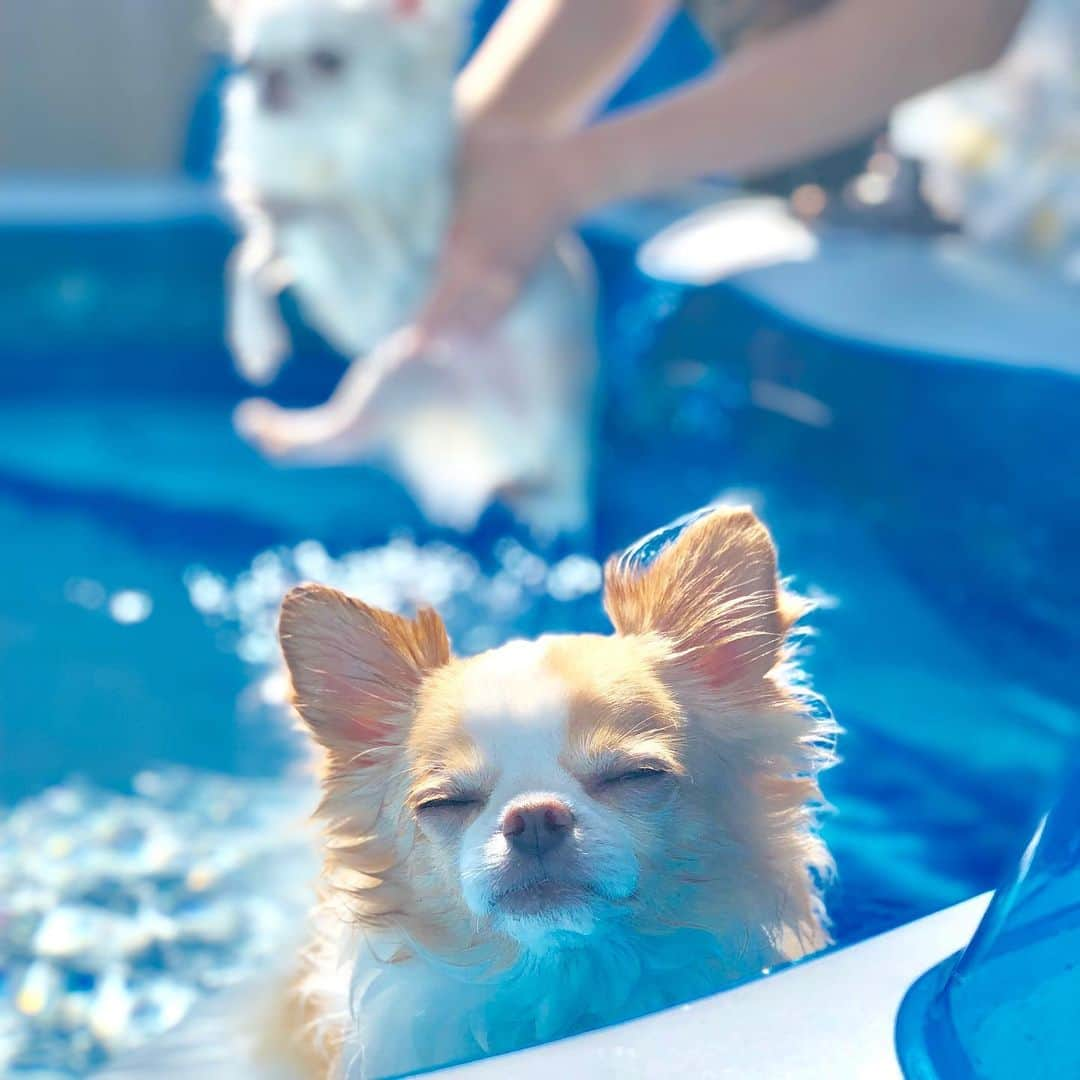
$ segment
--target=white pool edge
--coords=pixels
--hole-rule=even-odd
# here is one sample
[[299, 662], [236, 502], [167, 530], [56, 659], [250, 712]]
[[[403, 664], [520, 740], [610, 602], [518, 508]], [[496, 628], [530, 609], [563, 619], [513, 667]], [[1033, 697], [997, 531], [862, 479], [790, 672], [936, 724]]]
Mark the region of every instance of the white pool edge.
[[438, 1072], [438, 1077], [472, 1080], [495, 1077], [517, 1080], [630, 1080], [634, 1078], [693, 1077], [702, 1080], [891, 1080], [902, 1077], [894, 1046], [895, 1018], [906, 991], [921, 974], [968, 943], [992, 895], [987, 893], [858, 944], [829, 953], [743, 987], [632, 1022], [549, 1045]]

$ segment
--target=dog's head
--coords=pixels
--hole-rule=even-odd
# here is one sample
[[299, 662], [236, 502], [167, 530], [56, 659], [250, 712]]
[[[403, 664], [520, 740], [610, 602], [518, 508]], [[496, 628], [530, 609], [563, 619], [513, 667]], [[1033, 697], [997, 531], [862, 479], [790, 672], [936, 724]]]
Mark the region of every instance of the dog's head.
[[496, 942], [514, 950], [544, 951], [617, 920], [651, 935], [682, 927], [704, 928], [719, 935], [818, 936], [818, 911], [812, 872], [828, 859], [814, 833], [815, 773], [829, 759], [828, 720], [815, 719], [808, 697], [793, 684], [786, 640], [804, 606], [781, 589], [770, 536], [749, 510], [716, 510], [692, 524], [643, 571], [614, 560], [607, 568], [605, 604], [617, 631], [613, 636], [569, 635], [514, 642], [469, 659], [454, 659], [441, 619], [428, 610], [413, 620], [382, 612], [321, 586], [298, 587], [284, 600], [280, 633], [300, 715], [327, 755], [321, 813], [328, 827], [331, 877], [351, 895], [360, 920], [396, 927], [431, 949], [450, 951]]
[[[455, 57], [460, 35], [446, 33], [447, 27], [463, 23], [460, 5], [450, 0], [215, 0], [216, 8], [229, 27], [232, 52], [249, 82], [258, 109], [266, 116], [339, 110], [344, 102], [401, 89], [402, 79], [422, 74], [407, 69], [422, 62], [431, 63], [434, 53]], [[349, 120], [338, 113], [339, 122]]]
[[237, 66], [228, 95], [228, 136], [246, 162], [226, 161], [226, 168], [263, 170], [288, 189], [311, 166], [310, 157], [317, 156], [326, 189], [353, 172], [357, 161], [374, 161], [404, 143], [413, 154], [422, 151], [424, 141], [439, 143], [442, 130], [449, 129], [452, 78], [461, 52], [467, 22], [463, 0], [213, 0], [228, 28], [232, 53]]

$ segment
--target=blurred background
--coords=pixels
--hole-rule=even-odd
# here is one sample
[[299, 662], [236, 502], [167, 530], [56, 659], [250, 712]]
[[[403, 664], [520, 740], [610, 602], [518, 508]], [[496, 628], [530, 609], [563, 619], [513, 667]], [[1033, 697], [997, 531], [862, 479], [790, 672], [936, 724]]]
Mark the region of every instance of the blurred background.
[[[588, 538], [541, 548], [498, 507], [467, 538], [434, 527], [376, 463], [305, 471], [274, 467], [234, 435], [230, 412], [248, 393], [224, 346], [224, 267], [237, 235], [212, 178], [226, 63], [222, 30], [198, 0], [5, 0], [0, 15], [0, 536], [5, 579], [0, 601], [0, 1074], [70, 1078], [174, 1025], [199, 997], [240, 981], [274, 951], [305, 901], [302, 821], [310, 801], [283, 710], [273, 626], [279, 596], [297, 579], [322, 579], [395, 611], [435, 603], [463, 652], [543, 631], [602, 629], [600, 560], [672, 518], [716, 499], [753, 503], [778, 537], [783, 567], [820, 605], [808, 666], [845, 730], [842, 763], [824, 784], [836, 811], [825, 827], [840, 870], [829, 900], [839, 942], [849, 943], [992, 887], [1022, 848], [1076, 734], [1080, 524], [1080, 313], [1076, 238], [1080, 213], [1076, 5], [1048, 0], [996, 71], [912, 103], [849, 146], [738, 186], [717, 178], [594, 215], [581, 228], [599, 272], [603, 410], [596, 437], [595, 528]], [[680, 9], [604, 108], [614, 111], [696, 76], [723, 57], [700, 21]], [[343, 364], [285, 298], [295, 353], [271, 393], [283, 404], [317, 404], [332, 390]], [[472, 36], [479, 40], [502, 5], [481, 3]]]
[[173, 174], [182, 167], [193, 104], [207, 77], [209, 47], [224, 44], [224, 35], [200, 0], [163, 0], [152, 5], [135, 0], [101, 0], [90, 5], [58, 0], [18, 0], [3, 7], [0, 53], [0, 157], [7, 172], [126, 173], [145, 176]]

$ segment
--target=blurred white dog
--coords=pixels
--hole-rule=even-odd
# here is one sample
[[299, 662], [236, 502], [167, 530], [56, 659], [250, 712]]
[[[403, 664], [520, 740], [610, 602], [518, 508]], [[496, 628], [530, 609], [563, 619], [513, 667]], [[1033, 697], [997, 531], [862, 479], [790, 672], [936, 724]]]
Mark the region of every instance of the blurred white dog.
[[228, 24], [238, 69], [228, 92], [220, 170], [245, 234], [230, 267], [229, 340], [240, 371], [255, 384], [270, 382], [289, 350], [287, 331], [278, 308], [278, 292], [291, 286], [309, 318], [333, 345], [356, 360], [326, 405], [290, 411], [258, 398], [241, 404], [236, 416], [239, 431], [269, 455], [297, 462], [333, 463], [383, 456], [401, 477], [425, 514], [435, 522], [467, 531], [490, 503], [500, 498], [542, 538], [577, 530], [586, 525], [589, 433], [595, 375], [593, 300], [582, 259], [559, 244], [504, 320], [482, 339], [419, 358], [412, 354], [407, 327], [428, 289], [451, 206], [456, 145], [451, 89], [468, 25], [466, 0], [214, 0]]

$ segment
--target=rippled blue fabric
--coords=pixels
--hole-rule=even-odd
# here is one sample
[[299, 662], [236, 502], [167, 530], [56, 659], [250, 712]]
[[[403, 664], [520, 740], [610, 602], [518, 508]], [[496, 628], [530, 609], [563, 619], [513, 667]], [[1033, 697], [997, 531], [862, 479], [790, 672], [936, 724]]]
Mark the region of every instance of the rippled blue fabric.
[[928, 973], [913, 986], [902, 1007], [897, 1028], [897, 1046], [906, 1075], [912, 1080], [1061, 1080], [1080, 1077], [1080, 895], [1080, 745], [1074, 754], [1072, 770], [1055, 805], [1042, 818], [1012, 880], [997, 892], [976, 935], [964, 951]]

